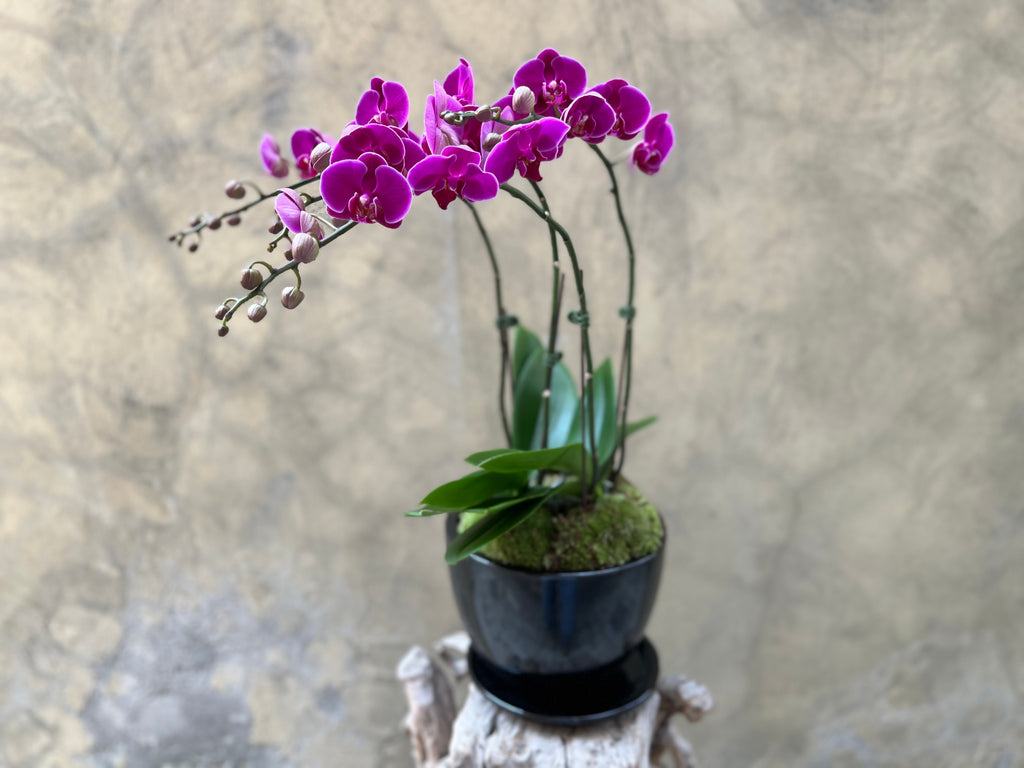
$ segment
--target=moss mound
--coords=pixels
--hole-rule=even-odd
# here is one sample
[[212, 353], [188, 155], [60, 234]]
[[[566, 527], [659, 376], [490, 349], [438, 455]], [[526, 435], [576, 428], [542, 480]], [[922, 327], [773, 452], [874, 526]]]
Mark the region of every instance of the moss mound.
[[[505, 565], [537, 571], [558, 572], [602, 569], [622, 565], [651, 553], [659, 547], [664, 536], [661, 520], [654, 506], [633, 486], [620, 477], [616, 487], [599, 498], [592, 509], [585, 509], [578, 505], [554, 504], [541, 508], [522, 523], [482, 548], [480, 554]], [[464, 530], [481, 518], [482, 513], [466, 513], [461, 516], [459, 530]]]

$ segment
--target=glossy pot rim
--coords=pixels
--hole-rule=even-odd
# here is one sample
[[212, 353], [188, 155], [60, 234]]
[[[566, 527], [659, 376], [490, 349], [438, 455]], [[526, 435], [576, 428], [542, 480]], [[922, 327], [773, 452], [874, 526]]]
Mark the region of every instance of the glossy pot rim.
[[[643, 568], [662, 556], [666, 548], [668, 533], [664, 518], [659, 511], [659, 518], [662, 524], [662, 539], [657, 549], [650, 553], [639, 558], [620, 565], [602, 569], [577, 571], [539, 571], [502, 564], [477, 553], [472, 553], [461, 561], [448, 567], [455, 567], [473, 560], [475, 567], [492, 569], [508, 574], [510, 578], [531, 579], [557, 579], [570, 578], [576, 580], [610, 577], [629, 570]], [[449, 514], [446, 523], [446, 531], [449, 541], [455, 536], [458, 523], [458, 514]]]

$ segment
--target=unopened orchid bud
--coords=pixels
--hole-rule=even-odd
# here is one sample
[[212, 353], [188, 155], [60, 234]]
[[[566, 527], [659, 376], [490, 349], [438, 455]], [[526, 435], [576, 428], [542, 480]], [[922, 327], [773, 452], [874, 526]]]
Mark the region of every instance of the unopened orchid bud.
[[323, 171], [330, 163], [332, 149], [331, 145], [325, 142], [321, 142], [314, 147], [310, 154], [310, 165], [313, 170], [318, 173]]
[[244, 186], [236, 180], [230, 180], [225, 186], [224, 191], [227, 197], [234, 199], [239, 199], [245, 196], [246, 192]]
[[193, 242], [188, 246], [188, 250], [191, 252], [195, 252], [198, 250], [199, 246], [198, 242]]
[[253, 323], [261, 321], [267, 314], [267, 308], [262, 304], [257, 303], [250, 306], [247, 311], [247, 316]]
[[491, 106], [484, 104], [486, 105], [479, 106], [473, 116], [478, 120], [488, 120], [492, 118]]
[[222, 303], [217, 309], [214, 316], [216, 319], [221, 320], [224, 318], [229, 310], [229, 307]]
[[501, 135], [495, 132], [492, 132], [487, 134], [483, 140], [481, 145], [484, 150], [488, 151], [494, 148], [501, 140]]
[[237, 214], [233, 214], [225, 219], [226, 223], [230, 226], [237, 226], [241, 221], [241, 217]]
[[262, 284], [263, 280], [263, 276], [259, 269], [248, 268], [243, 270], [240, 282], [241, 286], [246, 290], [254, 290]]
[[227, 335], [229, 331], [229, 327], [226, 325], [222, 325], [218, 330], [218, 336], [223, 337]]
[[514, 90], [512, 98], [512, 109], [516, 112], [523, 114], [532, 114], [536, 104], [536, 97], [532, 89], [526, 85], [521, 85]]
[[219, 218], [213, 218], [208, 220], [207, 227], [212, 230], [218, 230], [222, 224], [222, 220]]
[[319, 242], [312, 236], [305, 233], [299, 233], [294, 236], [292, 240], [291, 252], [293, 260], [303, 263], [309, 263], [313, 261], [317, 258], [319, 250]]
[[293, 309], [299, 305], [304, 298], [304, 293], [298, 288], [293, 286], [289, 286], [282, 291], [281, 302], [286, 309]]
[[271, 234], [279, 234], [283, 230], [284, 226], [280, 219], [276, 219], [268, 228], [268, 232]]

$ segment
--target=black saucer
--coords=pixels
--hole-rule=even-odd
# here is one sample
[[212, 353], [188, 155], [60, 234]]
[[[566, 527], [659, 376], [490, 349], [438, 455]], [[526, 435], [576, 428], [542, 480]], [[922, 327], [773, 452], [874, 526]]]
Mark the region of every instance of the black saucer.
[[638, 645], [614, 662], [584, 672], [547, 674], [512, 672], [488, 662], [471, 648], [468, 656], [469, 668], [473, 678], [485, 696], [498, 706], [532, 721], [548, 725], [573, 727], [592, 724], [617, 716], [643, 703], [650, 695], [656, 683], [659, 670], [658, 657], [653, 646], [645, 637]]

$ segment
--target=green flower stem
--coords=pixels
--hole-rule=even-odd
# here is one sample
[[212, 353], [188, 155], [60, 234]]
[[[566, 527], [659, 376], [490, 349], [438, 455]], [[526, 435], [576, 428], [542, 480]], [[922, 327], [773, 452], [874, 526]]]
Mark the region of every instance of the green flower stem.
[[611, 189], [620, 225], [626, 244], [628, 260], [628, 278], [627, 301], [622, 312], [625, 322], [623, 349], [618, 390], [617, 415], [619, 419], [618, 442], [616, 448], [617, 457], [613, 457], [611, 479], [615, 479], [621, 470], [625, 459], [625, 450], [627, 415], [631, 387], [633, 322], [635, 315], [635, 309], [633, 304], [635, 283], [635, 251], [628, 224], [622, 207], [618, 184], [613, 164], [596, 144], [588, 144], [600, 159], [608, 172], [611, 183]]
[[[243, 213], [269, 199], [277, 196], [278, 190], [268, 194], [260, 192], [258, 198], [235, 209], [224, 212], [215, 217], [208, 216], [204, 217], [197, 223], [170, 236], [172, 240], [176, 239], [180, 244], [186, 236], [193, 234], [199, 234], [203, 229], [207, 228], [212, 221], [225, 219], [231, 216]], [[283, 188], [296, 189], [320, 180], [320, 175], [307, 179], [302, 180]], [[255, 186], [249, 183], [255, 190], [260, 191]]]
[[[589, 323], [583, 279], [583, 275], [569, 232], [526, 194], [506, 183], [501, 185], [502, 190], [523, 202], [541, 218], [550, 223], [562, 240], [570, 259], [572, 266], [580, 307], [576, 315], [581, 334], [581, 349], [585, 371], [581, 383], [581, 406], [586, 405], [583, 421], [589, 434], [591, 443], [592, 473], [590, 484], [584, 483], [584, 503], [590, 503], [596, 490], [598, 471], [598, 461], [593, 396], [593, 367], [588, 328]], [[585, 439], [581, 441], [586, 446]]]
[[509, 446], [512, 447], [512, 435], [509, 423], [505, 393], [506, 379], [508, 379], [511, 398], [514, 403], [515, 383], [511, 373], [509, 343], [508, 338], [509, 318], [504, 307], [502, 295], [500, 270], [490, 238], [474, 205], [464, 200], [472, 215], [485, 246], [491, 265], [493, 274], [497, 309], [497, 321], [501, 350], [501, 365], [498, 397], [503, 429]]
[[550, 422], [550, 396], [555, 359], [555, 348], [564, 277], [561, 272], [558, 254], [557, 232], [552, 224], [550, 210], [545, 195], [536, 181], [528, 180], [547, 219], [552, 256], [552, 304], [549, 328], [544, 390], [548, 394], [542, 400], [542, 432], [541, 449], [547, 448]]
[[[301, 287], [301, 277], [299, 271], [300, 262], [290, 261], [280, 266], [272, 269], [266, 262], [253, 262], [263, 264], [270, 269], [269, 275], [256, 287], [240, 298], [226, 300], [224, 304], [229, 305], [229, 309], [222, 319], [222, 325], [226, 326], [237, 310], [239, 308], [258, 296], [265, 296], [265, 290], [276, 278], [288, 271], [294, 271], [297, 281], [297, 287]], [[319, 241], [321, 247], [330, 243], [355, 227], [358, 222], [350, 221], [339, 227], [330, 235]]]

